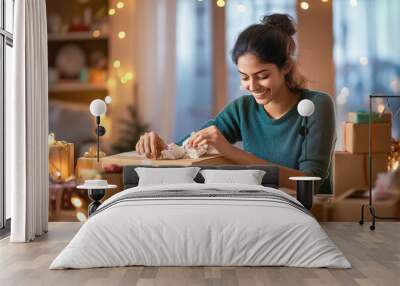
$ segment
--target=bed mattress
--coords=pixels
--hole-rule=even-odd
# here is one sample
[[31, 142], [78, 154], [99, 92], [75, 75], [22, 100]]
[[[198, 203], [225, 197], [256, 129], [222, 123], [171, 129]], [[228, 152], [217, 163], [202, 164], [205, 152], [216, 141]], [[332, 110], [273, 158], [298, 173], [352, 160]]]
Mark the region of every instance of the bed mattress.
[[350, 268], [350, 264], [343, 254], [330, 239], [312, 215], [296, 199], [277, 189], [254, 185], [230, 184], [194, 184], [184, 184], [145, 186], [135, 187], [121, 192], [106, 200], [81, 228], [72, 240], [50, 265], [50, 269], [112, 267], [138, 265], [151, 266], [276, 266], [311, 267]]

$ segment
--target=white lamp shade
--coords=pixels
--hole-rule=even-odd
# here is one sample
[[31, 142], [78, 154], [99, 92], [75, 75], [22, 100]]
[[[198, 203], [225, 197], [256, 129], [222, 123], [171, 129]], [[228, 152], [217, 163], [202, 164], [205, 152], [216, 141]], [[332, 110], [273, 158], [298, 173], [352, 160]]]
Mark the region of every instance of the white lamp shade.
[[313, 102], [311, 100], [307, 99], [303, 99], [298, 103], [297, 108], [299, 114], [304, 117], [308, 117], [312, 115], [313, 114], [315, 110], [315, 106]]
[[92, 101], [90, 105], [90, 111], [93, 116], [101, 116], [105, 114], [107, 109], [106, 104], [103, 100], [97, 99], [96, 99]]

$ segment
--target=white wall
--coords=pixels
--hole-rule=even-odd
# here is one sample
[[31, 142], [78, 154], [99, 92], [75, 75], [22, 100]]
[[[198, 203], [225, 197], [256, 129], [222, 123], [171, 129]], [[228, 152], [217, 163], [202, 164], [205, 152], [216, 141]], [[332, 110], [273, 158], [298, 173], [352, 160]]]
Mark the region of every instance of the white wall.
[[309, 81], [309, 88], [320, 90], [334, 96], [335, 90], [335, 71], [333, 57], [333, 35], [332, 12], [332, 1], [325, 2], [319, 1], [307, 1], [311, 4], [308, 10], [304, 10], [300, 8], [300, 0], [297, 0], [297, 4], [298, 40], [298, 47], [300, 71], [304, 74]]

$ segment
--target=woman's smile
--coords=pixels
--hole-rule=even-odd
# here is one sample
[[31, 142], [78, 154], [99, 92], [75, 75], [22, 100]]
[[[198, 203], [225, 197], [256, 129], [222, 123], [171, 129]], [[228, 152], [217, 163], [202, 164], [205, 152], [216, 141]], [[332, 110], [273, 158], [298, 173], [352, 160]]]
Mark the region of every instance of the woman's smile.
[[268, 90], [265, 90], [261, 92], [254, 92], [252, 93], [254, 97], [258, 99], [262, 99], [266, 97], [268, 92], [266, 91]]
[[252, 92], [253, 97], [254, 97], [259, 104], [266, 104], [265, 100], [270, 101], [272, 98], [272, 90], [270, 89], [264, 89], [266, 90], [256, 92]]

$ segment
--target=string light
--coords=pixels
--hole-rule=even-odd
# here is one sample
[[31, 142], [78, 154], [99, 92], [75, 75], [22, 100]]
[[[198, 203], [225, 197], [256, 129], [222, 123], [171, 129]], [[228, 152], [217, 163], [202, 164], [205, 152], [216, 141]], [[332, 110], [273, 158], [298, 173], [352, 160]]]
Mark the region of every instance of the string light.
[[76, 197], [71, 197], [71, 203], [72, 203], [74, 207], [79, 208], [81, 208], [83, 204], [82, 205], [82, 200], [80, 198]]
[[120, 39], [124, 39], [126, 37], [126, 33], [124, 31], [120, 31], [118, 34], [118, 36]]
[[351, 0], [349, 1], [351, 6], [354, 7], [356, 7], [358, 5], [358, 1], [356, 0]]
[[92, 32], [92, 36], [95, 38], [96, 38], [100, 37], [101, 33], [99, 30], [95, 30]]
[[81, 211], [78, 211], [76, 215], [77, 219], [81, 222], [85, 221], [87, 220], [87, 216]]
[[393, 171], [399, 170], [400, 164], [400, 140], [396, 140], [392, 139], [391, 147], [391, 151], [389, 156], [388, 157], [389, 162], [388, 165], [388, 171], [395, 172]]
[[120, 80], [122, 84], [126, 84], [128, 80], [127, 79], [124, 75], [123, 78], [122, 76]]
[[120, 68], [121, 64], [122, 63], [118, 60], [114, 60], [113, 65], [114, 68], [116, 69]]
[[301, 1], [300, 7], [304, 10], [308, 10], [309, 9], [309, 5], [308, 2], [304, 1], [302, 3]]
[[216, 3], [217, 6], [222, 8], [223, 7], [225, 6], [225, 1], [223, 0], [218, 0]]
[[126, 73], [120, 78], [120, 82], [123, 84], [125, 84], [129, 81], [133, 79], [133, 77], [134, 77], [132, 72], [128, 72]]
[[125, 75], [126, 79], [128, 80], [132, 80], [133, 78], [133, 73], [129, 72], [128, 71]]
[[379, 113], [383, 113], [385, 109], [385, 105], [383, 104], [379, 104], [377, 108], [377, 109]]
[[240, 4], [237, 6], [237, 10], [242, 13], [246, 12], [246, 8], [247, 9], [245, 5], [244, 4]]
[[[116, 73], [118, 78], [119, 76], [119, 80], [122, 84], [126, 84], [129, 80], [132, 80], [134, 76], [132, 72], [128, 72], [124, 74], [123, 75], [123, 71], [119, 68], [121, 67], [121, 63], [118, 59], [113, 61], [113, 68], [117, 69]], [[115, 78], [111, 78], [107, 80], [107, 85], [110, 87], [115, 88], [116, 86], [116, 80]], [[118, 1], [115, 6], [118, 10], [124, 8], [125, 4], [123, 1]], [[126, 32], [124, 31], [119, 31], [117, 35], [119, 39], [124, 39], [126, 36]], [[109, 15], [114, 15], [116, 14], [116, 10], [112, 8], [113, 9], [109, 9]], [[219, 2], [223, 2], [223, 6], [225, 5], [225, 1], [223, 0], [218, 0], [217, 3]], [[198, 2], [203, 2], [203, 0], [198, 0]], [[109, 97], [110, 101], [111, 103], [111, 97]], [[86, 216], [85, 219], [86, 221]]]
[[322, 0], [322, 2], [328, 2], [328, 0]]
[[106, 96], [104, 100], [106, 104], [111, 104], [112, 100], [112, 97], [108, 95], [109, 96]]

